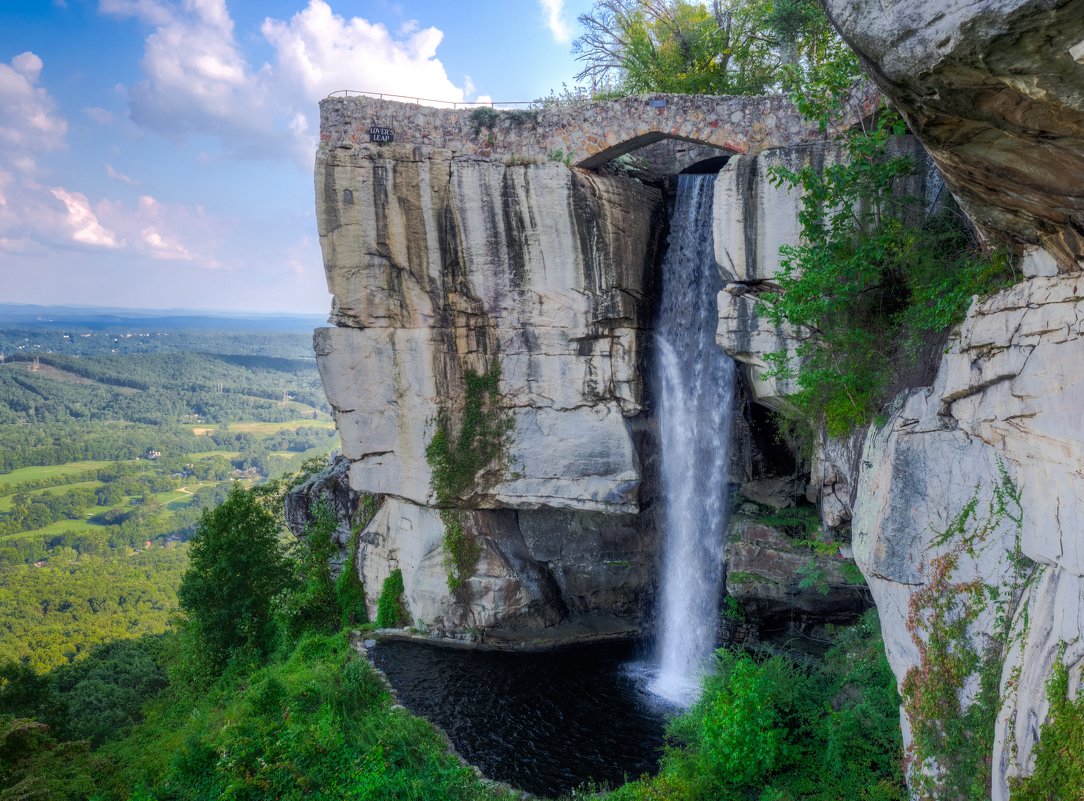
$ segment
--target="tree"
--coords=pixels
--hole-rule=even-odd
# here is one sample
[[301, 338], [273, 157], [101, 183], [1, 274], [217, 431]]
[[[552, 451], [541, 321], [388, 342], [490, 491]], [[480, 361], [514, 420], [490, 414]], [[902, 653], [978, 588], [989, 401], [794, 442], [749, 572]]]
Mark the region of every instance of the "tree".
[[261, 506], [252, 492], [235, 487], [222, 505], [204, 513], [191, 546], [190, 566], [183, 579], [178, 594], [180, 603], [209, 662], [214, 668], [221, 668], [231, 656], [244, 650], [266, 655], [273, 640], [274, 628], [273, 606], [275, 597], [287, 586], [291, 573], [279, 537], [279, 524], [275, 517]]
[[690, 0], [597, 0], [591, 12], [578, 17], [585, 32], [573, 43], [573, 51], [584, 66], [575, 79], [590, 82], [595, 88], [617, 86], [624, 91], [723, 94], [758, 94], [784, 86], [784, 67], [797, 68], [801, 74], [830, 57], [841, 44], [815, 0], [714, 0], [710, 6]]

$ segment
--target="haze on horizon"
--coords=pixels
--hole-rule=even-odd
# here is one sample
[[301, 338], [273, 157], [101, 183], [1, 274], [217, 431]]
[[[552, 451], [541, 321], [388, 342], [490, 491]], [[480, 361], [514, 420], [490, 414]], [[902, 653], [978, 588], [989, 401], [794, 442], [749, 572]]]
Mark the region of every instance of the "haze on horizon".
[[520, 100], [540, 97], [570, 81], [577, 68], [569, 51], [576, 16], [590, 6], [589, 0], [486, 0], [457, 5], [427, 0], [58, 0], [8, 0], [0, 16], [0, 303], [176, 310], [326, 313], [330, 307], [317, 239], [311, 172], [318, 133], [318, 101], [332, 91], [349, 88], [452, 100]]

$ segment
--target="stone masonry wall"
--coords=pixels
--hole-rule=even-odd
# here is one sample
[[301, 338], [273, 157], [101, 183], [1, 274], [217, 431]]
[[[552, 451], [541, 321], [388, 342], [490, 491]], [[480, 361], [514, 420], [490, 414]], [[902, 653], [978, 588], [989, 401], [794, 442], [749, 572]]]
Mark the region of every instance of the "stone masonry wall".
[[[370, 127], [391, 128], [395, 142], [430, 146], [499, 162], [534, 163], [548, 160], [565, 161], [580, 167], [594, 167], [637, 148], [668, 137], [699, 142], [740, 154], [816, 141], [824, 138], [817, 125], [802, 119], [787, 98], [781, 96], [751, 97], [661, 95], [644, 95], [535, 110], [492, 111], [495, 116], [490, 126], [480, 125], [482, 116], [469, 109], [445, 109], [362, 96], [333, 96], [321, 101], [321, 148], [351, 147], [370, 143]], [[868, 88], [858, 106], [865, 111], [873, 107], [877, 94]]]

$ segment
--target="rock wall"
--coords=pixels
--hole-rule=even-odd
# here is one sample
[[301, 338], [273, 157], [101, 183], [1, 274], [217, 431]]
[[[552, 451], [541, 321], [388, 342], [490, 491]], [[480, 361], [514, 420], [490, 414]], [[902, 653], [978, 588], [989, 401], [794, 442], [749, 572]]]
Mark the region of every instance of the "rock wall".
[[[826, 0], [829, 14], [933, 157], [950, 189], [989, 239], [1009, 244], [1019, 256], [1023, 282], [974, 305], [945, 353], [932, 386], [903, 393], [886, 422], [870, 430], [859, 462], [844, 479], [856, 487], [852, 520], [855, 555], [876, 598], [890, 660], [900, 681], [921, 662], [910, 605], [931, 583], [943, 558], [955, 546], [959, 562], [949, 578], [962, 586], [974, 581], [993, 587], [1003, 601], [1017, 590], [1012, 640], [1002, 671], [994, 753], [993, 799], [1008, 799], [1010, 779], [1032, 771], [1032, 751], [1047, 713], [1046, 684], [1059, 653], [1069, 669], [1072, 692], [1081, 692], [1084, 666], [1084, 537], [1079, 522], [1084, 493], [1084, 420], [1080, 409], [1084, 378], [1084, 278], [1084, 3], [1039, 0], [926, 2]], [[1022, 527], [1004, 520], [971, 550], [937, 538], [973, 497], [984, 515], [1002, 468], [1021, 493]], [[992, 604], [967, 629], [972, 646], [983, 649], [997, 632], [997, 614]], [[1029, 581], [1019, 589], [1012, 556], [1017, 551], [1038, 565]], [[968, 685], [962, 697], [970, 700], [975, 688]]]
[[[1084, 276], [1036, 277], [975, 305], [944, 358], [934, 386], [906, 393], [886, 423], [871, 430], [866, 440], [854, 509], [853, 534], [855, 557], [868, 580], [881, 615], [890, 662], [901, 681], [921, 660], [909, 623], [909, 603], [931, 578], [934, 562], [962, 544], [957, 540], [939, 543], [938, 536], [975, 496], [984, 515], [1003, 464], [1021, 493], [1022, 529], [1005, 520], [973, 553], [965, 553], [952, 577], [958, 584], [978, 580], [1007, 594], [1014, 583], [1012, 555], [1016, 549], [1039, 566], [1019, 598], [1013, 644], [1001, 672], [1002, 707], [996, 734], [994, 799], [1008, 798], [1008, 778], [1029, 772], [1031, 754], [1048, 707], [1045, 686], [1060, 651], [1077, 683], [1084, 663], [1084, 547], [1077, 511], [1084, 498], [1084, 419], [1079, 411], [1084, 379]], [[996, 631], [997, 608], [991, 603], [970, 627], [972, 642], [983, 645]]]
[[1018, 248], [1043, 245], [1061, 272], [1079, 270], [1084, 255], [1084, 160], [1084, 0], [824, 0], [830, 16], [850, 45], [862, 56], [876, 82], [905, 117], [912, 132], [922, 140], [963, 206], [991, 238], [1012, 243]]
[[[394, 142], [439, 148], [500, 163], [541, 163], [549, 160], [593, 168], [640, 147], [669, 138], [704, 144], [733, 153], [746, 153], [816, 141], [824, 138], [817, 124], [802, 119], [785, 96], [701, 96], [658, 94], [625, 97], [612, 100], [559, 103], [535, 109], [436, 108], [403, 98], [396, 100], [370, 96], [332, 96], [321, 102], [321, 148], [354, 147], [370, 142], [370, 128], [391, 129]], [[871, 86], [862, 86], [857, 107], [871, 108], [878, 96]]]
[[[358, 562], [372, 603], [390, 569], [403, 568], [408, 604], [418, 625], [452, 636], [482, 631], [547, 628], [577, 612], [624, 616], [623, 626], [635, 625], [650, 588], [655, 556], [650, 527], [637, 516], [646, 495], [637, 443], [643, 414], [643, 330], [650, 325], [650, 284], [665, 213], [661, 190], [634, 180], [575, 171], [559, 162], [509, 166], [434, 148], [402, 144], [346, 146], [320, 146], [316, 172], [317, 213], [328, 284], [334, 296], [331, 327], [318, 330], [313, 338], [325, 390], [335, 413], [353, 490], [383, 495], [387, 500], [363, 533]], [[454, 441], [468, 402], [470, 377], [500, 373], [495, 402], [483, 414], [508, 420], [496, 454], [455, 498], [437, 498], [427, 451], [439, 419], [448, 421]], [[477, 569], [455, 593], [448, 589], [449, 553], [443, 542], [447, 525], [437, 507], [452, 508], [467, 537], [480, 548]], [[588, 559], [583, 549], [593, 547], [602, 560]]]

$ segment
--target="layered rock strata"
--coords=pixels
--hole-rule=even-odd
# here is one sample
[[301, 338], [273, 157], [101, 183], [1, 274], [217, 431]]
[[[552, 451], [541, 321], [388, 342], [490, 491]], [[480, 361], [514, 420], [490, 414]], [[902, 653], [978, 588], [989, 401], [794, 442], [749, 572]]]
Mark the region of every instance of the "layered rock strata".
[[[508, 166], [433, 148], [393, 144], [321, 147], [316, 161], [318, 220], [335, 326], [317, 330], [314, 343], [325, 388], [336, 417], [353, 490], [385, 495], [385, 503], [361, 535], [359, 564], [371, 602], [391, 569], [402, 568], [410, 613], [419, 625], [451, 637], [488, 631], [549, 627], [577, 612], [624, 616], [626, 626], [638, 620], [656, 557], [649, 527], [640, 524], [642, 469], [635, 439], [643, 409], [642, 353], [654, 259], [664, 225], [662, 192], [637, 181], [575, 171], [560, 163]], [[482, 413], [502, 420], [489, 447], [495, 455], [451, 497], [437, 497], [428, 447], [441, 423], [455, 447], [473, 389], [482, 375], [498, 382]], [[453, 593], [449, 581], [452, 557], [444, 540], [451, 520], [477, 549], [477, 563]]]
[[[856, 557], [876, 597], [891, 664], [901, 680], [922, 663], [909, 606], [930, 584], [952, 545], [937, 538], [973, 498], [980, 511], [988, 509], [1002, 468], [1020, 494], [1021, 526], [1005, 518], [971, 551], [962, 554], [950, 580], [961, 586], [978, 581], [1014, 603], [1000, 612], [1015, 613], [1011, 644], [1001, 674], [992, 797], [1007, 799], [1010, 778], [1032, 771], [1032, 751], [1047, 713], [1046, 685], [1058, 654], [1069, 669], [1071, 692], [1080, 692], [1084, 655], [1084, 541], [1077, 513], [1084, 497], [1084, 426], [1080, 412], [1084, 347], [1081, 272], [1084, 256], [1084, 4], [1079, 0], [884, 2], [827, 0], [828, 13], [935, 160], [949, 189], [990, 240], [1008, 244], [1018, 256], [1023, 282], [974, 305], [942, 361], [933, 386], [903, 394], [887, 422], [871, 431], [850, 481], [857, 481], [853, 525]], [[971, 646], [982, 650], [999, 634], [996, 605], [989, 605], [967, 629]], [[1028, 583], [1018, 587], [1017, 554], [1038, 565]], [[968, 685], [962, 697], [970, 701], [975, 688]]]
[[862, 56], [875, 80], [905, 117], [912, 132], [923, 141], [960, 203], [992, 239], [1011, 242], [1018, 249], [1043, 245], [1059, 272], [1078, 271], [1084, 258], [1084, 63], [1084, 0], [825, 0], [829, 15], [850, 45]]

